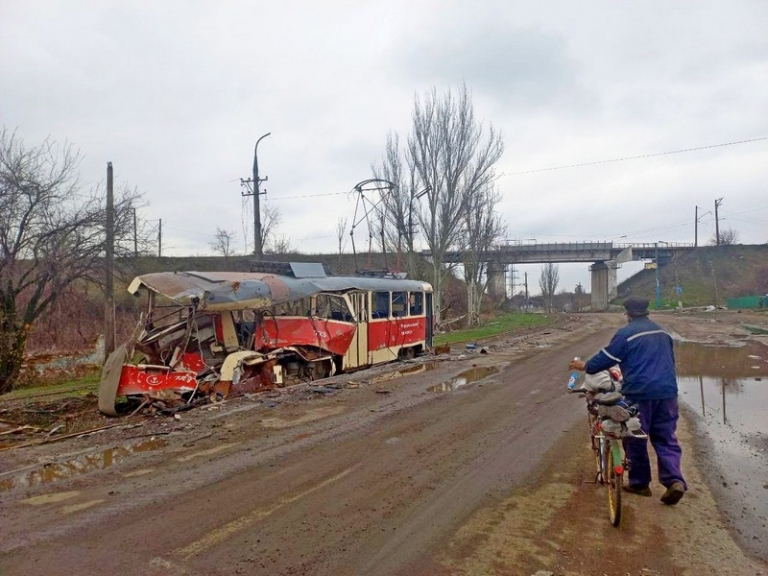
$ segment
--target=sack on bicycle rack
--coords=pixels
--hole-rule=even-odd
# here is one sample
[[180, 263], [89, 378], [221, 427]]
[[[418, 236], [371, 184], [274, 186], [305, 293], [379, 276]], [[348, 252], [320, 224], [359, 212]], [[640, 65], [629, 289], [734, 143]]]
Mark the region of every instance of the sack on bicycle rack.
[[625, 407], [618, 405], [599, 405], [597, 409], [598, 414], [602, 419], [608, 418], [616, 422], [627, 422], [630, 418], [630, 413]]
[[602, 427], [603, 431], [609, 435], [614, 436], [620, 437], [624, 435], [625, 426], [620, 422], [618, 422], [609, 418], [602, 419]]
[[613, 391], [611, 392], [604, 392], [595, 394], [592, 400], [593, 403], [599, 405], [605, 405], [605, 406], [618, 404], [624, 399], [620, 392]]
[[605, 433], [611, 436], [618, 437], [628, 437], [632, 438], [637, 437], [646, 438], [641, 429], [640, 419], [635, 416], [631, 416], [626, 422], [618, 422], [610, 418], [604, 418], [601, 422], [602, 428]]

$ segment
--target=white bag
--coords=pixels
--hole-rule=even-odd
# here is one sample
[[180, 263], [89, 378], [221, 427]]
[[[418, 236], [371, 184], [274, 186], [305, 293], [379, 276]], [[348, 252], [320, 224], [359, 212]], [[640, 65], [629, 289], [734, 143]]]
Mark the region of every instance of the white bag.
[[593, 392], [605, 392], [615, 390], [620, 392], [620, 381], [614, 381], [614, 380], [608, 370], [592, 374], [586, 374], [582, 388], [586, 389]]

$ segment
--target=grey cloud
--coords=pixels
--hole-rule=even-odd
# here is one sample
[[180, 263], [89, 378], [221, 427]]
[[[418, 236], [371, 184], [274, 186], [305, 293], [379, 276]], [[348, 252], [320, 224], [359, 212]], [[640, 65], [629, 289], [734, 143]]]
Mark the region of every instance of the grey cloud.
[[436, 85], [455, 84], [465, 81], [475, 91], [508, 107], [541, 108], [557, 103], [562, 106], [586, 106], [594, 97], [579, 81], [579, 65], [569, 56], [567, 42], [562, 36], [533, 27], [525, 28], [505, 25], [502, 20], [488, 20], [477, 26], [452, 25], [439, 28], [415, 41], [399, 58], [412, 79], [423, 83], [426, 79]]

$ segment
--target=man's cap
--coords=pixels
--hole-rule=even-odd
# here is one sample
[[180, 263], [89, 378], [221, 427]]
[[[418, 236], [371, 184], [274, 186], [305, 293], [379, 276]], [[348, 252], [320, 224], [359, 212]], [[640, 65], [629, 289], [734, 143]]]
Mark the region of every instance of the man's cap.
[[647, 299], [636, 297], [629, 297], [624, 301], [623, 305], [627, 313], [631, 317], [639, 317], [648, 315], [648, 310], [649, 302]]

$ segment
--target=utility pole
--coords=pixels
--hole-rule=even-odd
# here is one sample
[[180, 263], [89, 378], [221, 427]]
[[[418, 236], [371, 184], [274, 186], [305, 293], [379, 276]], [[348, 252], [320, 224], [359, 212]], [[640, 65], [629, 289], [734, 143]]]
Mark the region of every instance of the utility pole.
[[162, 219], [159, 219], [158, 238], [158, 257], [162, 257]]
[[518, 276], [517, 271], [512, 263], [509, 267], [509, 276], [510, 280], [509, 287], [509, 297], [507, 296], [507, 292], [505, 288], [505, 300], [507, 300], [514, 297], [515, 293], [514, 292], [516, 284], [516, 280]]
[[723, 202], [723, 198], [718, 198], [720, 199], [715, 200], [715, 223], [716, 241], [716, 245], [719, 246], [720, 244], [719, 226], [718, 209], [719, 205]]
[[711, 214], [711, 212], [707, 212], [700, 215], [698, 213], [698, 206], [696, 206], [695, 219], [695, 238], [694, 247], [698, 247], [698, 224], [700, 220], [700, 219], [709, 214]]
[[260, 205], [260, 186], [261, 182], [267, 181], [269, 177], [259, 179], [258, 160], [257, 154], [259, 142], [263, 139], [271, 134], [271, 132], [263, 135], [257, 140], [254, 149], [254, 153], [253, 172], [252, 179], [241, 179], [241, 186], [245, 187], [248, 192], [241, 192], [241, 196], [253, 196], [254, 200], [254, 255], [257, 261], [261, 261], [263, 254], [263, 250], [261, 234]]
[[529, 310], [529, 302], [528, 281], [528, 273], [527, 270], [524, 274], [525, 282], [524, 280], [525, 294], [525, 311], [528, 312]]
[[133, 214], [133, 225], [134, 247], [134, 257], [138, 259], [138, 249], [137, 226], [137, 216], [136, 207], [132, 208]]
[[107, 166], [106, 228], [106, 244], [105, 248], [106, 264], [106, 277], [105, 290], [106, 294], [105, 311], [104, 342], [104, 361], [114, 351], [115, 345], [114, 293], [114, 279], [113, 275], [114, 261], [114, 205], [113, 182], [113, 170], [112, 163], [108, 161]]
[[417, 193], [411, 188], [410, 192], [408, 216], [407, 244], [408, 254], [408, 273], [413, 275], [414, 261], [414, 227], [412, 215], [413, 215], [413, 201], [417, 200], [432, 191], [432, 187], [428, 184], [424, 189]]
[[695, 236], [694, 247], [698, 247], [698, 206], [696, 206], [695, 209]]

